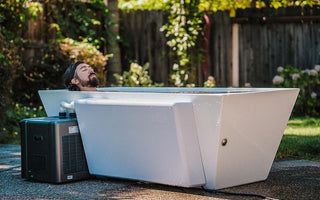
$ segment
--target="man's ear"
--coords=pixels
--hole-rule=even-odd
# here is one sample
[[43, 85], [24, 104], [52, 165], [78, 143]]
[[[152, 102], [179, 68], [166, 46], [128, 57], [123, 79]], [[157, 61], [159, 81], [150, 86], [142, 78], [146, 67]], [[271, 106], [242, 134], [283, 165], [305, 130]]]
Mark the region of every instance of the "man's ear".
[[77, 85], [80, 83], [78, 79], [74, 78], [71, 80], [71, 82], [72, 84]]

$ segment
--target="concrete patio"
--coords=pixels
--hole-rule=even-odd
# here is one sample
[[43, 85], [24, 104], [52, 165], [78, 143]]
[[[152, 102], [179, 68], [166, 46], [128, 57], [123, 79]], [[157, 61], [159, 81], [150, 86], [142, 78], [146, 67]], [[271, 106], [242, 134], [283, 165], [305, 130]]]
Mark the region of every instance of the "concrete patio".
[[[257, 197], [239, 196], [224, 194], [217, 192], [207, 192], [202, 189], [174, 187], [156, 184], [118, 179], [93, 177], [89, 180], [81, 181], [65, 184], [52, 184], [35, 182], [31, 182], [21, 179], [21, 172], [20, 145], [0, 145], [0, 199], [162, 199], [166, 200], [207, 199], [225, 200], [238, 199], [263, 199]], [[304, 199], [315, 200], [320, 198], [320, 163], [302, 160], [276, 160], [273, 164], [268, 180], [251, 184], [225, 189], [221, 191], [240, 193], [257, 194], [277, 199]]]

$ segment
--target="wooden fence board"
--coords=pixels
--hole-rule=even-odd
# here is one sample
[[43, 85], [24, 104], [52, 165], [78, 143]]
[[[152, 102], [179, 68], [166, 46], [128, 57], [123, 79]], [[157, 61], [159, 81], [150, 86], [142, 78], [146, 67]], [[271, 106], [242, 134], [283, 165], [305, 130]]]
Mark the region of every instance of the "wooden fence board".
[[172, 58], [168, 55], [170, 52], [169, 48], [166, 44], [166, 39], [164, 33], [160, 32], [160, 28], [166, 23], [166, 14], [159, 10], [153, 10], [151, 11], [121, 12], [121, 22], [120, 27], [122, 27], [122, 37], [125, 37], [129, 45], [125, 46], [123, 44], [121, 49], [122, 55], [122, 62], [123, 70], [129, 70], [130, 59], [131, 61], [136, 60], [140, 65], [144, 65], [145, 63], [149, 62], [150, 66], [149, 71], [151, 77], [154, 82], [161, 82], [167, 84], [169, 83], [169, 70], [173, 63]]
[[254, 23], [249, 23], [247, 24], [242, 24], [239, 28], [239, 51], [240, 85], [244, 85], [244, 83], [249, 82], [254, 86], [261, 87], [266, 87], [271, 85], [272, 78], [276, 74], [276, 70], [278, 66], [292, 65], [301, 69], [313, 68], [315, 64], [319, 63], [319, 54], [320, 50], [319, 39], [320, 23], [270, 23], [266, 24]]

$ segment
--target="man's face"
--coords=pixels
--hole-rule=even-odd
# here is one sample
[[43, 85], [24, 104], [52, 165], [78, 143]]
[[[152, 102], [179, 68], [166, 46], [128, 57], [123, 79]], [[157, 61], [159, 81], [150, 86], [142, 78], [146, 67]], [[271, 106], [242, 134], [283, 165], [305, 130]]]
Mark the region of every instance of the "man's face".
[[85, 87], [97, 87], [99, 83], [98, 79], [92, 67], [91, 68], [88, 64], [82, 63], [77, 66], [75, 73], [75, 78], [77, 78], [82, 86]]

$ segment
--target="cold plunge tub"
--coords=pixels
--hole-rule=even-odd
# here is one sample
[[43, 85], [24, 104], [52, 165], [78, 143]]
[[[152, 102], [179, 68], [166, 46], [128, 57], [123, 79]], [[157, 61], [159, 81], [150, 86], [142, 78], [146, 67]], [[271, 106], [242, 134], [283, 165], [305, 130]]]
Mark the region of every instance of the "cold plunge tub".
[[72, 92], [65, 90], [40, 90], [39, 93], [48, 116], [56, 116], [60, 110], [60, 102], [74, 102], [90, 174], [154, 182], [164, 184], [188, 187], [203, 186], [208, 189], [219, 189], [263, 180], [267, 178], [274, 158], [299, 91], [299, 89], [249, 88], [115, 88], [99, 88], [102, 92]]

